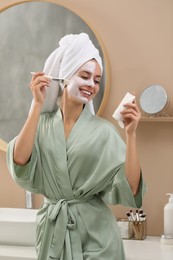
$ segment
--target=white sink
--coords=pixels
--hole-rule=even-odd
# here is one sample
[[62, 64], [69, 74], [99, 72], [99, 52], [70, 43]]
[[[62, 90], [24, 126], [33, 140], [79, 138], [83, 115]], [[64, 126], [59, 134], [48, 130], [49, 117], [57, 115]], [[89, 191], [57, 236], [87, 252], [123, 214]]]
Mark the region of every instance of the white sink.
[[38, 210], [33, 209], [5, 208], [0, 208], [0, 245], [14, 245], [29, 246], [33, 246], [35, 245], [36, 235], [36, 215], [38, 211]]

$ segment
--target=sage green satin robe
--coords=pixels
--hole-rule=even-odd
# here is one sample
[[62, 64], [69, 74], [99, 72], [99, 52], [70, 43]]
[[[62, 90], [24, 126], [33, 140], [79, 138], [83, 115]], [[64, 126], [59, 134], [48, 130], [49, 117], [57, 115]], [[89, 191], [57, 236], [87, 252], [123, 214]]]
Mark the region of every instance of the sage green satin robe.
[[145, 186], [141, 176], [139, 192], [134, 198], [129, 185], [126, 179], [124, 170], [125, 150], [125, 145], [113, 125], [107, 121], [91, 114], [89, 110], [85, 108], [74, 126], [67, 140], [65, 138], [62, 117], [60, 109], [54, 113], [41, 114], [34, 147], [30, 161], [24, 166], [16, 165], [13, 161], [13, 151], [15, 139], [8, 144], [7, 161], [10, 172], [15, 181], [23, 188], [32, 192], [45, 195], [45, 201], [38, 214], [37, 219], [37, 238], [36, 247], [39, 260], [49, 260], [53, 259], [68, 260], [124, 260], [125, 258], [122, 241], [115, 219], [106, 203], [121, 204], [131, 207], [141, 207], [142, 198], [145, 191]]

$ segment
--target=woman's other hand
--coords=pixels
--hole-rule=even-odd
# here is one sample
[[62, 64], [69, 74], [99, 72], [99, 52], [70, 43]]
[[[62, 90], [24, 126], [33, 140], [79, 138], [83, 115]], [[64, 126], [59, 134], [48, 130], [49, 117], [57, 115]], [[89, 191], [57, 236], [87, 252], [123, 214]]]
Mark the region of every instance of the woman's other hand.
[[125, 108], [121, 113], [125, 127], [126, 133], [129, 134], [135, 133], [136, 130], [140, 119], [141, 117], [141, 113], [136, 103], [136, 101], [135, 99], [133, 103], [128, 103], [124, 105]]

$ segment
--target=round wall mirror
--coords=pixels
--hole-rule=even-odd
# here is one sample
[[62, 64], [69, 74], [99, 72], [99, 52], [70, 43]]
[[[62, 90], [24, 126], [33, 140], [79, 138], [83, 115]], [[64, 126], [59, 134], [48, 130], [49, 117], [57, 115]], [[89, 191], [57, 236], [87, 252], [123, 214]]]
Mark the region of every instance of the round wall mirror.
[[104, 72], [101, 83], [99, 93], [93, 101], [94, 103], [95, 112], [100, 116], [105, 106], [109, 90], [109, 70], [106, 56], [104, 50], [103, 44], [86, 22], [73, 12], [67, 8], [54, 3], [46, 2], [27, 2], [23, 3], [16, 0], [11, 0], [11, 5], [0, 7], [1, 12], [0, 15], [0, 36], [1, 40], [0, 53], [0, 72], [1, 82], [0, 89], [1, 93], [0, 98], [0, 138], [7, 142], [16, 136], [20, 130], [28, 114], [32, 99], [32, 95], [28, 86], [31, 79], [30, 71], [42, 71], [45, 61], [51, 52], [58, 47], [59, 40], [66, 34], [72, 34], [84, 32], [87, 33], [94, 44], [99, 50], [103, 60]]

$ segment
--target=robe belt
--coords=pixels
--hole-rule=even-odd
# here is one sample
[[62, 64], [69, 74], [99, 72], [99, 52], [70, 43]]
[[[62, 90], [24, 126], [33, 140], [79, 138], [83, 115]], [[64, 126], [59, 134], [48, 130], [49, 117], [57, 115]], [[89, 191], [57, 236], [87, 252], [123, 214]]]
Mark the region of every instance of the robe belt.
[[50, 252], [50, 258], [59, 260], [63, 251], [63, 250], [65, 239], [67, 229], [72, 230], [76, 228], [76, 220], [74, 215], [72, 211], [69, 206], [70, 205], [72, 204], [85, 203], [97, 197], [98, 196], [88, 196], [90, 197], [69, 200], [63, 199], [58, 200], [58, 201], [46, 198], [44, 199], [45, 203], [50, 204], [48, 212], [48, 219], [53, 223], [55, 223], [54, 233], [52, 237]]

